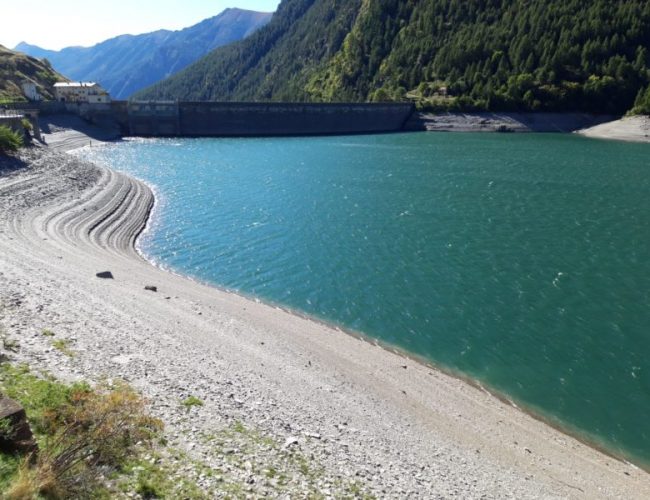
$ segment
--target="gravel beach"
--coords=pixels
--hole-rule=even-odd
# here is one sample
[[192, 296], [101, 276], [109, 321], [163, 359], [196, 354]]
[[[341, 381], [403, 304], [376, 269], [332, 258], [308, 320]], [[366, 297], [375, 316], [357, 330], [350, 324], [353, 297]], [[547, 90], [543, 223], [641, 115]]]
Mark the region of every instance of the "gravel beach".
[[[216, 481], [241, 481], [244, 495], [301, 498], [314, 494], [337, 498], [367, 494], [382, 498], [650, 498], [650, 476], [640, 469], [607, 456], [558, 431], [476, 387], [376, 345], [284, 310], [191, 281], [150, 265], [135, 251], [135, 242], [156, 203], [151, 190], [140, 181], [48, 148], [31, 148], [13, 159], [0, 159], [0, 324], [21, 349], [12, 357], [67, 380], [124, 379], [148, 397], [152, 412], [164, 420], [169, 441], [208, 467], [220, 470], [224, 477], [200, 478], [206, 488]], [[68, 342], [74, 357], [54, 348], [45, 329]], [[217, 447], [211, 438], [236, 424], [250, 431], [233, 433]], [[192, 395], [204, 403], [188, 409], [181, 402]], [[268, 473], [270, 468], [288, 471], [283, 482]], [[113, 278], [96, 277], [108, 271]]]
[[592, 138], [619, 140], [631, 142], [650, 142], [650, 116], [631, 116], [598, 125], [578, 131], [578, 134]]

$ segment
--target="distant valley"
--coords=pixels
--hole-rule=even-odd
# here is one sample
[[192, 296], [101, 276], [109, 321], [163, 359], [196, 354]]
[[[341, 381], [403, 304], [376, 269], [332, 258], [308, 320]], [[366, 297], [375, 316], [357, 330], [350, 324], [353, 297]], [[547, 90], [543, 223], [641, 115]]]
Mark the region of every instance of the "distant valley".
[[47, 50], [24, 42], [16, 46], [15, 50], [37, 58], [46, 58], [57, 71], [74, 80], [99, 82], [108, 91], [114, 99], [125, 99], [135, 92], [166, 78], [189, 65], [216, 48], [245, 38], [269, 22], [273, 14], [231, 8], [214, 17], [182, 30], [176, 31], [162, 30], [140, 35], [123, 35], [105, 41], [91, 47], [70, 47], [57, 51]]

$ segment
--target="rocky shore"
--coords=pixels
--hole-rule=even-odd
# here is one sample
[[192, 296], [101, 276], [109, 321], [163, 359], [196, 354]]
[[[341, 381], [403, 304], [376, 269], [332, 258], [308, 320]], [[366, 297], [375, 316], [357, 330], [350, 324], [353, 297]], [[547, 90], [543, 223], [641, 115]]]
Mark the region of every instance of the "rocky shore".
[[197, 475], [200, 485], [241, 496], [304, 497], [311, 495], [327, 497], [432, 498], [650, 498], [650, 476], [643, 471], [602, 454], [471, 385], [375, 345], [286, 311], [197, 283], [153, 267], [139, 256], [134, 245], [156, 203], [151, 190], [140, 181], [51, 150], [33, 148], [16, 158], [0, 159], [0, 325], [20, 349], [12, 358], [67, 380], [124, 379], [148, 397], [153, 414], [165, 420], [169, 442], [184, 451], [207, 472]]
[[507, 113], [503, 112], [431, 113], [416, 113], [406, 125], [406, 130], [424, 130], [432, 132], [502, 132], [506, 133], [537, 132], [547, 132], [568, 133], [614, 120], [612, 115], [595, 115], [584, 113], [519, 113], [515, 112]]

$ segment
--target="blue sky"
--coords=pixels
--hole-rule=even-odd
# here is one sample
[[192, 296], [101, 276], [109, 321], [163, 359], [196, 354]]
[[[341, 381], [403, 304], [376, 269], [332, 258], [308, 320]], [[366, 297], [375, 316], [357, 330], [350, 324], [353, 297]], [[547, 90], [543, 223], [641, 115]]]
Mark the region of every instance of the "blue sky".
[[178, 29], [190, 26], [202, 20], [216, 15], [228, 7], [270, 12], [275, 11], [281, 0], [111, 0], [107, 2], [94, 2], [86, 0], [29, 0], [25, 2], [3, 0], [0, 17], [0, 44], [10, 48], [23, 41], [49, 49], [59, 49], [67, 46], [76, 45], [88, 46], [120, 34], [138, 34], [161, 29]]

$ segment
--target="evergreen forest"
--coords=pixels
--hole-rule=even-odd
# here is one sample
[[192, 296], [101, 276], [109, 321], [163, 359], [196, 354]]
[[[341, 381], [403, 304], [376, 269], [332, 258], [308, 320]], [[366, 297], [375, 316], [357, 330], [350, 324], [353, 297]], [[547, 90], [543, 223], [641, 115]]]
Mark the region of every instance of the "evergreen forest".
[[391, 101], [414, 100], [422, 109], [446, 110], [545, 111], [577, 111], [620, 114], [630, 111], [650, 112], [650, 1], [640, 0], [283, 0], [270, 23], [246, 40], [218, 49], [182, 72], [134, 96], [140, 99], [283, 101]]

